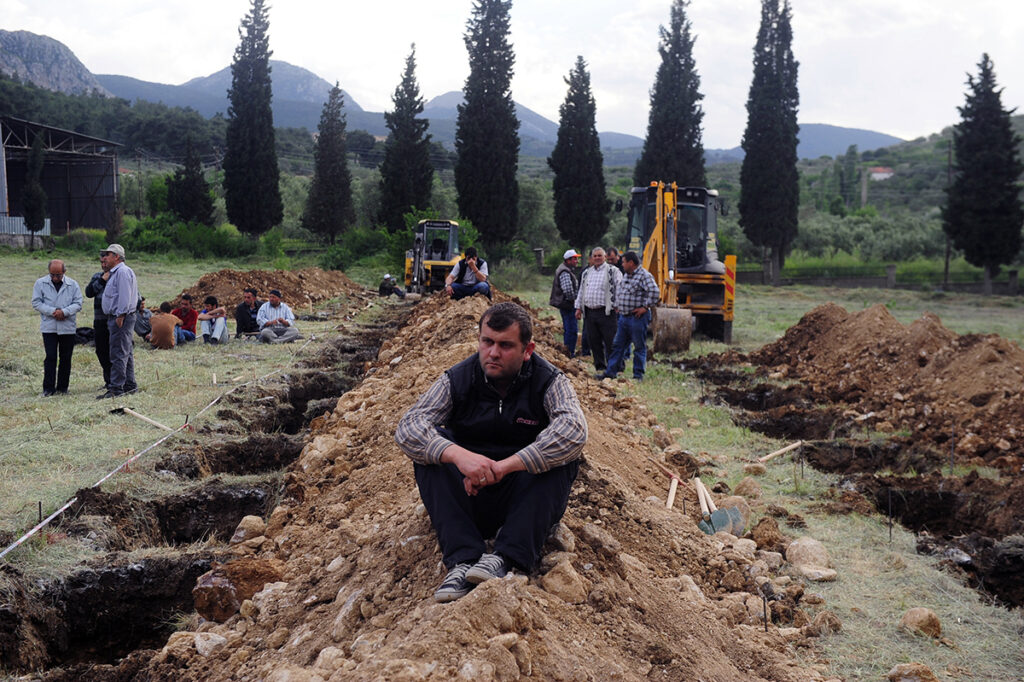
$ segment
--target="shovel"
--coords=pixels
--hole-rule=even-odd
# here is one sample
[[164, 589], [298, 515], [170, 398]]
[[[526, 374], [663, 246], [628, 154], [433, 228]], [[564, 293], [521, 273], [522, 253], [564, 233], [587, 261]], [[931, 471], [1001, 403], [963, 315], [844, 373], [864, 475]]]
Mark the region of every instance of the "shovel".
[[123, 406], [119, 406], [109, 411], [112, 414], [127, 414], [137, 418], [145, 422], [162, 429], [171, 432], [175, 430], [167, 426], [145, 416], [129, 408]]
[[718, 509], [699, 476], [695, 476], [694, 481], [702, 513], [702, 520], [698, 523], [698, 527], [707, 534], [713, 534], [722, 531], [739, 536], [743, 531], [743, 521], [741, 512], [735, 506], [727, 509]]

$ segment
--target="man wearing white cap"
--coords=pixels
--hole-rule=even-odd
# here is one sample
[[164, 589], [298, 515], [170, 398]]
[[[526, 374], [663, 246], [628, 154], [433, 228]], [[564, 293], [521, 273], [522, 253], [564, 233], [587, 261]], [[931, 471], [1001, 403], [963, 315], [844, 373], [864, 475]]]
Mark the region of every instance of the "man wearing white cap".
[[385, 274], [382, 281], [379, 286], [378, 291], [380, 296], [384, 297], [388, 297], [393, 294], [402, 299], [405, 299], [405, 293], [390, 274]]
[[137, 389], [134, 371], [133, 346], [133, 333], [139, 298], [136, 276], [133, 270], [126, 265], [124, 248], [118, 244], [111, 244], [99, 253], [105, 270], [109, 269], [110, 275], [102, 295], [102, 309], [106, 316], [110, 340], [110, 356], [111, 368], [109, 389], [99, 399], [115, 397], [127, 393], [134, 393]]
[[563, 264], [559, 265], [555, 273], [549, 300], [549, 304], [559, 309], [563, 325], [563, 341], [569, 358], [575, 357], [576, 346], [578, 334], [578, 322], [575, 316], [574, 305], [579, 289], [579, 282], [574, 270], [578, 265], [580, 254], [573, 249], [569, 249], [563, 253]]

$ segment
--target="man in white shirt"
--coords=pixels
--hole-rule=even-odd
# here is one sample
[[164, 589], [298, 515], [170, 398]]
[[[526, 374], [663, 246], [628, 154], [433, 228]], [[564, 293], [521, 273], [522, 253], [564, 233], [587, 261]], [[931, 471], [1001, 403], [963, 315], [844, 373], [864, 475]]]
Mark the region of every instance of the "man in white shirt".
[[603, 375], [607, 367], [607, 359], [610, 355], [617, 326], [617, 315], [615, 311], [615, 297], [616, 289], [622, 278], [622, 272], [605, 262], [605, 250], [596, 246], [591, 253], [591, 266], [583, 272], [575, 305], [575, 314], [577, 319], [582, 319], [591, 350], [596, 371], [599, 376]]
[[268, 292], [268, 301], [261, 306], [257, 314], [257, 321], [260, 331], [260, 340], [265, 343], [285, 343], [293, 341], [300, 337], [294, 324], [295, 316], [287, 304], [282, 301], [280, 290], [273, 289]]

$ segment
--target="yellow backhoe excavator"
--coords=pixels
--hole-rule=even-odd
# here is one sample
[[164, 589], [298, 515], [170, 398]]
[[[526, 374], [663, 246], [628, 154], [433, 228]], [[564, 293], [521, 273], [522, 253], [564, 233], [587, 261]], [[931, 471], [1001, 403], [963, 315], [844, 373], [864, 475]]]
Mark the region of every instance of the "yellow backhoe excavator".
[[457, 221], [445, 220], [422, 220], [416, 225], [413, 247], [406, 252], [404, 282], [407, 291], [421, 294], [444, 289], [446, 276], [462, 257], [458, 245], [459, 227]]
[[717, 219], [719, 214], [725, 215], [726, 209], [716, 190], [699, 187], [677, 187], [676, 183], [652, 182], [648, 187], [632, 187], [626, 238], [627, 247], [641, 256], [641, 265], [652, 274], [661, 292], [660, 303], [654, 311], [653, 329], [653, 350], [658, 353], [687, 351], [693, 331], [731, 344], [734, 312], [736, 257], [728, 254], [723, 261], [718, 260]]

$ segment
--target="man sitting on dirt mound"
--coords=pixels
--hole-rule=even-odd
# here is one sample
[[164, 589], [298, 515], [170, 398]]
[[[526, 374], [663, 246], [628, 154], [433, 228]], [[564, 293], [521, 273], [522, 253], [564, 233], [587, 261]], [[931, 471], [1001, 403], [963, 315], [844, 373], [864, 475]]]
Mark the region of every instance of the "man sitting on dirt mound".
[[261, 306], [257, 314], [257, 322], [261, 331], [260, 340], [265, 343], [284, 343], [291, 342], [299, 338], [299, 333], [294, 324], [295, 317], [289, 306], [282, 301], [280, 291], [273, 289], [268, 292], [268, 301]]
[[[528, 573], [536, 564], [549, 531], [563, 516], [587, 435], [587, 425], [575, 392], [566, 376], [534, 352], [531, 318], [521, 306], [511, 302], [494, 305], [479, 318], [478, 352], [445, 372], [401, 419], [394, 439], [414, 463], [414, 472], [420, 493], [436, 532], [448, 574], [434, 595], [438, 602], [451, 602], [467, 594], [476, 584], [505, 575], [510, 566]], [[485, 540], [494, 537], [493, 552], [487, 554]]]

